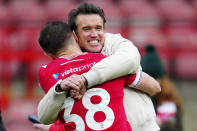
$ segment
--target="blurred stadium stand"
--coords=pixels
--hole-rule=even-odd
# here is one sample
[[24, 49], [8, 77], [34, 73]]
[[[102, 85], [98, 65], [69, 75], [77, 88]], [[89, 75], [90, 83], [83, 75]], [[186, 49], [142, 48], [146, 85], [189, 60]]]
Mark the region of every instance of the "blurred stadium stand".
[[[144, 46], [148, 43], [154, 44], [157, 48], [165, 53], [166, 57], [172, 57], [176, 61], [177, 52], [189, 55], [197, 52], [197, 45], [196, 40], [197, 31], [196, 22], [197, 4], [196, 0], [189, 2], [185, 0], [153, 0], [155, 1], [147, 0], [124, 0], [116, 2], [108, 0], [109, 1], [85, 0], [84, 1], [96, 4], [104, 9], [107, 20], [106, 31], [114, 33], [121, 33], [129, 39], [133, 41], [142, 53]], [[1, 54], [0, 58], [1, 62], [7, 61], [10, 63], [14, 59], [27, 65], [30, 63], [38, 63], [37, 60], [44, 59], [48, 59], [42, 56], [41, 50], [37, 43], [40, 28], [48, 21], [55, 20], [62, 20], [67, 21], [67, 17], [69, 10], [70, 10], [78, 5], [77, 1], [63, 0], [44, 0], [46, 1], [38, 0], [10, 0], [7, 2], [0, 1], [0, 40], [1, 44], [0, 49]], [[195, 75], [191, 73], [185, 78], [192, 78], [196, 75], [194, 71]], [[175, 77], [183, 77], [179, 75]], [[168, 52], [164, 50], [170, 50]], [[179, 64], [175, 65], [179, 67]], [[83, 0], [79, 1], [83, 2]], [[10, 72], [12, 74], [11, 69]]]
[[[124, 36], [133, 41], [143, 55], [143, 49], [146, 44], [151, 43], [157, 47], [161, 55], [167, 60], [173, 60], [175, 64], [172, 66], [166, 66], [169, 74], [174, 76], [177, 78], [183, 78], [184, 74], [179, 72], [179, 69], [173, 72], [169, 72], [178, 68], [179, 68], [180, 64], [176, 64], [176, 61], [182, 59], [178, 59], [180, 53], [188, 55], [192, 57], [197, 51], [197, 43], [196, 39], [197, 31], [196, 22], [197, 4], [196, 0], [189, 2], [185, 0], [125, 0], [119, 1], [111, 0], [105, 1], [99, 0], [80, 0], [80, 2], [68, 0], [10, 0], [6, 2], [1, 0], [0, 4], [0, 40], [1, 44], [0, 49], [0, 59], [1, 63], [7, 63], [6, 66], [11, 68], [10, 64], [15, 63], [14, 69], [6, 69], [1, 68], [2, 75], [5, 74], [11, 78], [17, 71], [21, 67], [20, 64], [25, 64], [27, 78], [31, 78], [31, 81], [35, 81], [36, 77], [37, 68], [40, 64], [42, 60], [47, 62], [47, 59], [43, 54], [38, 44], [37, 39], [41, 28], [47, 21], [56, 20], [62, 20], [67, 21], [67, 16], [69, 11], [77, 6], [81, 2], [86, 2], [93, 3], [104, 9], [107, 20], [106, 29], [107, 32], [120, 33]], [[197, 78], [197, 73], [194, 71], [187, 74], [187, 79]], [[32, 88], [33, 86], [33, 82], [29, 82], [32, 84], [26, 84]], [[31, 65], [36, 63], [36, 69]], [[185, 67], [182, 71], [187, 72]], [[33, 72], [34, 76], [30, 76]]]
[[72, 9], [76, 7], [76, 3], [74, 1], [68, 0], [49, 0], [43, 4], [44, 8], [47, 13], [47, 17], [48, 15], [47, 21], [58, 20], [68, 21], [67, 20], [68, 12]]
[[156, 7], [158, 11], [158, 12], [165, 22], [167, 22], [171, 24], [175, 24], [180, 23], [189, 24], [195, 22], [196, 19], [195, 14], [193, 7], [191, 3], [189, 4], [187, 1], [183, 0], [157, 0], [155, 3]]
[[40, 66], [49, 62], [49, 58], [46, 57], [39, 46], [38, 41], [39, 32], [42, 26], [49, 21], [56, 20], [60, 20], [67, 21], [68, 12], [73, 8], [77, 7], [79, 3], [84, 2], [94, 3], [104, 9], [107, 21], [106, 26], [106, 32], [120, 33], [125, 37], [133, 41], [140, 51], [141, 55], [143, 56], [145, 45], [151, 43], [155, 45], [162, 59], [168, 74], [172, 77], [178, 79], [197, 80], [197, 71], [195, 67], [197, 67], [197, 18], [197, 0], [73, 0], [0, 0], [0, 79], [0, 102], [4, 108], [6, 106], [10, 96], [10, 89], [12, 80], [21, 78], [25, 79], [25, 95], [28, 99], [34, 96], [35, 87], [38, 87], [37, 78], [37, 73]]

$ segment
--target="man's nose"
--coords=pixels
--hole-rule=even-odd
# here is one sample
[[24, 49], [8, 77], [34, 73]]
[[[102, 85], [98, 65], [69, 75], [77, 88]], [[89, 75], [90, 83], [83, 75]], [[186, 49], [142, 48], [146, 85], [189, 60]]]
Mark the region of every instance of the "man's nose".
[[91, 36], [93, 37], [97, 36], [97, 32], [94, 28], [92, 31], [91, 29]]

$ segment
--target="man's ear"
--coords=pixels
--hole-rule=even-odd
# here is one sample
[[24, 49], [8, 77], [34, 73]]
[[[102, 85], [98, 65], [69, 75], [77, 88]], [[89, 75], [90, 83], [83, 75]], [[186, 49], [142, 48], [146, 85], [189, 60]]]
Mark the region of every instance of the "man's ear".
[[77, 43], [79, 42], [79, 40], [76, 33], [75, 32], [74, 30], [72, 33], [74, 38]]

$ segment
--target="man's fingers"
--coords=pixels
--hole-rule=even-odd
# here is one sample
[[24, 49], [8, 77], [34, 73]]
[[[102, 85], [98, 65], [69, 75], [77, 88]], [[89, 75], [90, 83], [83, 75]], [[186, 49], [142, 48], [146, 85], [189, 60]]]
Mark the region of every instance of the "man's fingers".
[[83, 95], [84, 94], [86, 89], [83, 88], [86, 88], [85, 85], [86, 80], [84, 79], [82, 75], [81, 75], [74, 74], [70, 76], [63, 80], [62, 81], [60, 85], [60, 88], [61, 86], [62, 90], [67, 91], [69, 89], [74, 89], [81, 92], [79, 93]]
[[[83, 76], [81, 75], [73, 74], [71, 77], [71, 79], [75, 81], [75, 83], [80, 87], [86, 84], [84, 83], [86, 82]], [[81, 86], [79, 86], [79, 85], [80, 85]]]
[[51, 125], [37, 124], [35, 124], [33, 125], [35, 130], [40, 131], [49, 131], [49, 129]]
[[60, 85], [63, 90], [67, 90], [71, 88], [73, 89], [80, 90], [80, 88], [81, 88], [79, 83], [77, 81], [70, 78], [68, 78], [64, 79], [61, 83], [61, 85]]
[[82, 96], [83, 95], [80, 95], [79, 91], [75, 90], [76, 89], [71, 89], [70, 92], [70, 96], [75, 99], [79, 100]]
[[80, 100], [82, 97], [82, 95], [78, 95], [78, 97], [77, 95], [75, 99]]
[[81, 86], [78, 82], [74, 80], [70, 80], [68, 84], [68, 86], [72, 89], [78, 90], [79, 91], [81, 87], [79, 86]]
[[71, 97], [75, 97], [75, 96], [79, 95], [79, 91], [75, 90], [76, 89], [71, 89], [70, 92]]
[[80, 91], [80, 95], [84, 96], [83, 95], [85, 94], [86, 90], [86, 89], [85, 85], [83, 85]]

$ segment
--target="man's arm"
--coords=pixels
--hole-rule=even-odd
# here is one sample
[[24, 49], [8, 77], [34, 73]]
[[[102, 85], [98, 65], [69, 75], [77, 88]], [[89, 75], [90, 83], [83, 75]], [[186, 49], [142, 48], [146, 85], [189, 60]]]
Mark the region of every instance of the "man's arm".
[[150, 95], [151, 96], [158, 94], [160, 91], [161, 93], [161, 88], [159, 84], [155, 79], [144, 72], [139, 71], [141, 72], [136, 73], [136, 76], [134, 80], [133, 81], [131, 76], [130, 78], [131, 75], [128, 76], [126, 80], [126, 85], [128, 86], [144, 92]]
[[93, 87], [91, 86], [97, 85], [102, 83], [128, 74], [137, 72], [140, 68], [140, 55], [138, 50], [131, 41], [128, 40], [123, 38], [121, 35], [117, 34], [111, 34], [107, 33], [105, 36], [105, 41], [103, 49], [101, 53], [108, 56], [109, 57], [107, 57], [96, 64], [86, 73], [85, 73], [82, 75], [86, 78], [88, 85], [88, 87]]
[[137, 86], [135, 88], [142, 91], [147, 93], [151, 96], [153, 96], [159, 93], [160, 91], [161, 93], [161, 88], [159, 83], [152, 77], [147, 74], [148, 73], [142, 72], [142, 76], [141, 80]]
[[50, 124], [56, 121], [58, 117], [58, 114], [66, 98], [67, 93], [69, 89], [74, 90], [73, 97], [71, 93], [71, 95], [73, 98], [80, 99], [85, 92], [85, 79], [80, 75], [74, 74], [62, 80], [60, 80], [51, 88], [50, 89], [44, 97], [43, 97], [38, 106], [37, 113], [38, 111], [38, 117], [43, 124]]
[[41, 122], [41, 123], [46, 124], [50, 124], [56, 121], [58, 116], [59, 111], [60, 111], [63, 104], [66, 98], [66, 92], [56, 92], [55, 88], [56, 88], [58, 84], [60, 84], [61, 81], [59, 81], [51, 88], [50, 89], [47, 94], [43, 97], [39, 103], [37, 111], [38, 113], [38, 117]]

